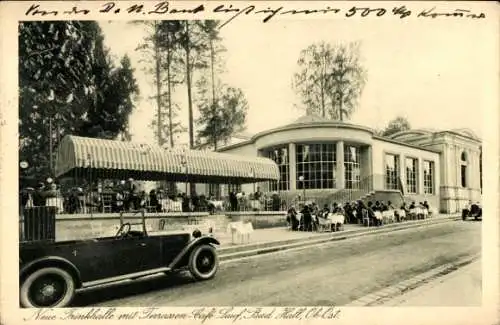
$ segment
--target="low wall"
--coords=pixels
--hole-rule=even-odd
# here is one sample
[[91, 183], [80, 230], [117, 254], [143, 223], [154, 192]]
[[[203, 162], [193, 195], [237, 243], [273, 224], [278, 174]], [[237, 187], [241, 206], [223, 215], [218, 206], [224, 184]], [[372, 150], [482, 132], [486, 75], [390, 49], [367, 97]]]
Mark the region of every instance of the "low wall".
[[282, 211], [271, 211], [267, 212], [263, 211], [257, 211], [253, 212], [229, 212], [225, 214], [230, 218], [231, 222], [240, 221], [247, 222], [251, 222], [254, 229], [270, 228], [275, 227], [281, 227], [287, 225], [286, 216], [286, 212]]
[[[228, 223], [232, 221], [242, 221], [246, 222], [250, 221], [255, 229], [286, 226], [286, 212], [258, 212], [229, 212], [224, 215], [210, 215], [207, 213], [146, 213], [146, 227], [149, 232], [165, 230], [184, 230], [196, 228], [207, 234], [210, 228], [215, 235], [225, 235]], [[108, 214], [95, 214], [91, 216], [87, 214], [64, 214], [56, 216], [56, 228], [55, 237], [56, 241], [86, 239], [116, 235], [120, 225], [120, 219], [119, 214]], [[128, 215], [124, 217], [124, 222], [133, 223], [142, 223], [141, 216], [132, 216]], [[142, 225], [134, 225], [130, 228], [139, 230], [142, 229]]]
[[[119, 214], [105, 214], [83, 215], [74, 214], [70, 215], [56, 215], [56, 241], [69, 240], [84, 239], [107, 236], [114, 236], [120, 227], [120, 219]], [[208, 213], [168, 213], [152, 214], [148, 213], [146, 216], [146, 227], [148, 231], [171, 230], [182, 230], [185, 225], [195, 225], [204, 232], [208, 231], [207, 222], [209, 218]], [[142, 223], [141, 216], [124, 216], [124, 222], [133, 223]], [[131, 229], [141, 229], [141, 225], [133, 225]]]

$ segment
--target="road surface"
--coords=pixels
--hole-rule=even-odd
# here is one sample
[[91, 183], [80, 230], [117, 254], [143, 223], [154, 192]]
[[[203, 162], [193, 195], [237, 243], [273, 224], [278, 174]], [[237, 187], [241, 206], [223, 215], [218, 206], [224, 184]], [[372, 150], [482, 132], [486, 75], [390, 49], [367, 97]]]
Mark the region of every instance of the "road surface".
[[482, 300], [482, 265], [481, 260], [478, 260], [451, 273], [434, 280], [404, 294], [387, 301], [381, 305], [386, 306], [423, 307], [430, 306], [450, 307], [461, 306], [481, 306]]
[[373, 292], [420, 274], [440, 265], [479, 253], [481, 248], [481, 222], [467, 221], [455, 221], [442, 224], [378, 235], [334, 242], [320, 247], [311, 247], [298, 251], [285, 251], [246, 260], [222, 264], [215, 279], [204, 282], [195, 282], [189, 275], [163, 276], [133, 281], [124, 285], [95, 289], [83, 292], [76, 297], [74, 306], [156, 307], [169, 306], [281, 306], [305, 305], [340, 306]]

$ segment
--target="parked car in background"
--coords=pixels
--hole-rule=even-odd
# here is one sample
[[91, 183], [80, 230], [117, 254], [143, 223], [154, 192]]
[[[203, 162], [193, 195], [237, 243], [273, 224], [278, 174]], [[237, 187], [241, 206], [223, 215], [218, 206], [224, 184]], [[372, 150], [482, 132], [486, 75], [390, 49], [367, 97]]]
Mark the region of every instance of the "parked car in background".
[[473, 203], [468, 205], [467, 207], [462, 210], [462, 218], [464, 221], [468, 218], [474, 218], [474, 220], [478, 220], [481, 219], [482, 221], [482, 208], [479, 202], [475, 203]]

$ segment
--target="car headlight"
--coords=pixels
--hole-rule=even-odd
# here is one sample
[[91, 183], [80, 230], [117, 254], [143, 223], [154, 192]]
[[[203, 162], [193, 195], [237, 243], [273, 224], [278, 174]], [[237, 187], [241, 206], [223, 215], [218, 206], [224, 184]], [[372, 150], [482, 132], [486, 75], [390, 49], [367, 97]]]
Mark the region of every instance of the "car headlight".
[[193, 238], [197, 238], [201, 237], [202, 234], [200, 230], [196, 229], [197, 230], [194, 230], [192, 234]]

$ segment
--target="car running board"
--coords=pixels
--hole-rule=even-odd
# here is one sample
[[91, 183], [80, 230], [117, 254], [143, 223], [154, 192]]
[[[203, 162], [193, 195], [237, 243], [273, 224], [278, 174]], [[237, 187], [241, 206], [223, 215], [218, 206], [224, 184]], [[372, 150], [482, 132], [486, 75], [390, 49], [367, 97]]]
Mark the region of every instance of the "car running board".
[[81, 289], [83, 289], [111, 283], [118, 282], [126, 280], [135, 280], [135, 279], [155, 274], [163, 272], [168, 272], [173, 269], [166, 267], [161, 267], [163, 268], [158, 268], [150, 270], [123, 275], [104, 279], [93, 281], [86, 282], [82, 283]]

